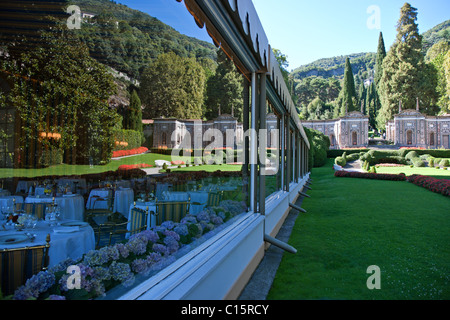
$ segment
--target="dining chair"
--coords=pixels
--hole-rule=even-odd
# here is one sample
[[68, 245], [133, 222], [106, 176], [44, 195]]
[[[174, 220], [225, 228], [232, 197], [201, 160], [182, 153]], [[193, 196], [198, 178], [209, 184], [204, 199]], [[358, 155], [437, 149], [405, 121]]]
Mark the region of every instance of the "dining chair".
[[156, 218], [156, 225], [160, 225], [162, 222], [167, 221], [180, 222], [182, 218], [189, 212], [190, 200], [189, 198], [188, 201], [160, 201], [156, 200], [156, 210], [155, 214]]
[[33, 203], [33, 212], [32, 214], [39, 219], [45, 219], [45, 215], [47, 208], [55, 206], [53, 205], [55, 204], [47, 203]]
[[134, 205], [130, 212], [128, 220], [123, 222], [111, 221], [103, 225], [105, 231], [110, 227], [109, 234], [109, 241], [108, 245], [112, 244], [113, 240], [117, 241], [124, 240], [119, 236], [126, 234], [130, 236], [138, 233], [147, 229], [147, 225], [149, 210], [147, 206], [145, 210], [137, 207]]
[[[85, 209], [85, 221], [89, 223], [93, 226], [93, 221], [97, 224], [103, 223], [107, 218], [113, 215], [114, 193], [111, 191], [111, 195], [107, 197], [101, 197], [97, 195], [93, 195], [90, 201], [92, 204], [90, 207]], [[98, 207], [98, 203], [106, 203], [106, 207]]]
[[3, 295], [6, 296], [13, 294], [17, 288], [25, 284], [26, 280], [39, 272], [47, 269], [49, 262], [50, 234], [48, 234], [46, 238], [46, 244], [42, 245], [18, 248], [0, 250], [0, 274], [1, 290]]
[[223, 191], [219, 191], [215, 192], [209, 192], [208, 194], [208, 198], [206, 206], [208, 207], [217, 206], [218, 206], [221, 201], [222, 201], [223, 195]]

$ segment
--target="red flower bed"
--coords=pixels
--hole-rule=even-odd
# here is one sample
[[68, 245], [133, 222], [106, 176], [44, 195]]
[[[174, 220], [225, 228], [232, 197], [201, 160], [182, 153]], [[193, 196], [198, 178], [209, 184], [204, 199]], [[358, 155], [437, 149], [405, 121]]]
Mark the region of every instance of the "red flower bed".
[[450, 197], [450, 180], [448, 179], [437, 179], [432, 177], [420, 175], [410, 175], [407, 180], [412, 183], [419, 186], [423, 187], [433, 192], [438, 193], [439, 193], [445, 196]]
[[179, 160], [175, 160], [177, 161], [171, 161], [171, 164], [174, 165], [184, 165], [185, 163], [186, 162]]
[[121, 150], [113, 151], [112, 155], [112, 159], [113, 158], [132, 155], [144, 153], [148, 151], [148, 148], [144, 147], [141, 147], [137, 148], [129, 150]]
[[367, 179], [386, 180], [397, 181], [404, 181], [406, 180], [406, 176], [402, 173], [398, 174], [387, 174], [375, 173], [357, 172], [341, 170], [342, 171], [335, 171], [335, 176], [338, 177], [364, 178]]
[[143, 163], [141, 164], [124, 165], [120, 165], [118, 168], [118, 170], [130, 170], [140, 168], [148, 168], [153, 166], [148, 164]]

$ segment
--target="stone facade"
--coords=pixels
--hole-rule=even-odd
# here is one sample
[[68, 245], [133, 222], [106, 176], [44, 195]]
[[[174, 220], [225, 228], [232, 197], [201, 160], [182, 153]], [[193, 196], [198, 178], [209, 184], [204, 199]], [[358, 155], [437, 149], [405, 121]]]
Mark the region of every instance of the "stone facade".
[[[238, 123], [237, 119], [232, 116], [227, 114], [223, 114], [213, 120], [208, 121], [204, 121], [197, 119], [180, 120], [173, 118], [161, 118], [153, 119], [153, 148], [168, 149], [172, 149], [188, 147], [193, 148], [204, 148], [210, 144], [215, 138], [208, 136], [208, 132], [214, 134], [213, 130], [207, 131], [210, 129], [215, 129], [221, 132], [223, 145], [225, 147], [227, 143], [227, 137], [232, 131], [232, 138], [228, 137], [229, 140], [233, 139], [234, 148], [242, 143], [243, 137], [243, 127], [241, 123]], [[191, 141], [184, 140], [188, 133], [190, 137]], [[190, 144], [187, 147], [186, 143]]]
[[368, 116], [358, 111], [347, 112], [345, 116], [336, 119], [326, 120], [319, 120], [301, 121], [304, 127], [317, 130], [321, 132], [330, 138], [330, 149], [355, 148], [368, 147]]
[[441, 148], [450, 149], [450, 114], [439, 116], [427, 116], [414, 109], [407, 109], [399, 112], [398, 114], [394, 115], [394, 119], [388, 122], [386, 126], [386, 139], [393, 141], [397, 147], [435, 148]]

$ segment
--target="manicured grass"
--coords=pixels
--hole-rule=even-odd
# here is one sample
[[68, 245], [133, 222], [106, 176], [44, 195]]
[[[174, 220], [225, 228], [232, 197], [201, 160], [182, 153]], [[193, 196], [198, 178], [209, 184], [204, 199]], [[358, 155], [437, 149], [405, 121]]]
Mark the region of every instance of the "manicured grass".
[[88, 165], [70, 165], [64, 164], [53, 166], [47, 168], [33, 169], [16, 169], [0, 168], [0, 178], [15, 177], [36, 177], [50, 175], [78, 175], [95, 173], [99, 173], [107, 171], [115, 171], [120, 165], [127, 164], [125, 165], [145, 163], [154, 166], [155, 164], [155, 160], [165, 160], [170, 161], [171, 157], [170, 155], [164, 155], [152, 153], [145, 153], [147, 154], [136, 155], [128, 157], [124, 157], [116, 160], [111, 160], [107, 165], [98, 165], [91, 167]]
[[[312, 197], [303, 199], [302, 207], [308, 212], [298, 216], [290, 238], [289, 243], [298, 250], [297, 254], [284, 253], [283, 257], [267, 299], [450, 299], [450, 291], [450, 199], [404, 181], [384, 181], [334, 177], [330, 158], [326, 166], [312, 169], [313, 188], [307, 192]], [[366, 283], [371, 274], [366, 273], [370, 265], [378, 265], [381, 271], [381, 289], [368, 290]]]
[[199, 165], [186, 167], [177, 168], [173, 168], [172, 167], [171, 172], [186, 171], [199, 171], [214, 172], [219, 170], [222, 171], [239, 171], [242, 169], [242, 165], [231, 165], [225, 164], [219, 165], [215, 164], [217, 165], [205, 165], [197, 166]]
[[450, 168], [446, 170], [427, 167], [415, 167], [411, 168], [410, 166], [404, 166], [400, 167], [376, 167], [377, 173], [390, 173], [394, 174], [403, 173], [408, 176], [413, 174], [422, 175], [432, 176], [436, 178], [450, 179]]

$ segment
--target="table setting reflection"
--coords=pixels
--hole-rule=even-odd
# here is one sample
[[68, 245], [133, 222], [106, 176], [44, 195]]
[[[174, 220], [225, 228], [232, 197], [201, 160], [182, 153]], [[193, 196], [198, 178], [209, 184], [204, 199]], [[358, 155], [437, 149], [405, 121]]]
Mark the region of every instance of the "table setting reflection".
[[14, 212], [10, 209], [2, 210], [2, 214], [0, 224], [0, 250], [27, 247], [40, 245], [44, 245], [48, 234], [50, 237], [49, 262], [49, 267], [56, 265], [60, 262], [68, 258], [77, 259], [89, 251], [95, 249], [95, 237], [93, 229], [88, 223], [81, 221], [66, 219], [61, 219], [57, 211], [47, 214], [44, 220], [40, 219], [33, 215], [20, 212]]

